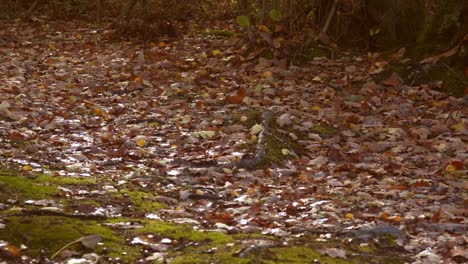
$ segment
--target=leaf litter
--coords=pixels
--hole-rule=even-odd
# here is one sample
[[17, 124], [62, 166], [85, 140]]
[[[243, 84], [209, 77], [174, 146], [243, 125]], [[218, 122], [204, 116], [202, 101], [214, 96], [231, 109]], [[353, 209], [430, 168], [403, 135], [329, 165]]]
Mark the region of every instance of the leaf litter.
[[[458, 108], [464, 101], [434, 90], [428, 85], [414, 86], [403, 84], [395, 74], [378, 84], [372, 77], [385, 64], [385, 60], [348, 55], [336, 60], [317, 59], [302, 67], [276, 65], [267, 59], [252, 60], [243, 57], [245, 52], [242, 42], [194, 34], [146, 45], [137, 41], [114, 41], [109, 38], [106, 29], [73, 21], [57, 22], [38, 21], [30, 24], [2, 22], [1, 31], [15, 30], [17, 42], [1, 47], [0, 124], [0, 156], [3, 162], [21, 169], [24, 174], [41, 173], [71, 177], [95, 177], [111, 179], [96, 189], [80, 186], [64, 191], [69, 199], [87, 200], [96, 195], [103, 197], [135, 185], [152, 194], [137, 199], [164, 203], [164, 209], [150, 208], [145, 214], [147, 218], [190, 224], [197, 230], [215, 230], [226, 233], [261, 233], [275, 236], [285, 241], [294, 236], [318, 232], [323, 240], [346, 233], [365, 241], [379, 235], [391, 235], [419, 263], [433, 259], [467, 260], [461, 248], [466, 247], [467, 207], [467, 108]], [[298, 155], [283, 143], [280, 151], [283, 160], [260, 164], [257, 160], [269, 136], [276, 137], [277, 142], [296, 142], [304, 151]], [[133, 214], [124, 206], [109, 201], [107, 208], [76, 206], [84, 214], [102, 214], [111, 217]], [[159, 247], [168, 247], [167, 242], [135, 236], [134, 243], [147, 243]], [[348, 257], [346, 252], [337, 248], [322, 249], [323, 254], [344, 259]], [[26, 201], [35, 206], [61, 206], [47, 200]], [[272, 112], [271, 122], [262, 122], [262, 114]], [[253, 166], [228, 166], [254, 160]], [[2, 202], [7, 209], [13, 206]]]

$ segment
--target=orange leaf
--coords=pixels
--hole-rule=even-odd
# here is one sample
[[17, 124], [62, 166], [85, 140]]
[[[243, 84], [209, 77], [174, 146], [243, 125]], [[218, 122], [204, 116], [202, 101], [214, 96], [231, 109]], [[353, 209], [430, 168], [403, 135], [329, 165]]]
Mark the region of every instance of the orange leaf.
[[446, 165], [445, 170], [447, 172], [452, 172], [456, 171], [461, 170], [464, 168], [464, 163], [462, 161], [458, 160], [452, 160]]
[[452, 172], [456, 171], [456, 168], [450, 164], [449, 164], [445, 167], [445, 171], [448, 172]]
[[104, 116], [104, 110], [101, 108], [97, 106], [96, 106], [92, 108], [93, 113], [96, 115], [100, 116]]
[[386, 212], [382, 212], [379, 214], [379, 218], [384, 221], [388, 221], [389, 219], [390, 218], [388, 213]]
[[259, 25], [258, 28], [260, 31], [267, 32], [271, 32], [271, 31], [267, 26], [263, 25]]
[[303, 183], [305, 183], [309, 182], [309, 180], [307, 176], [304, 174], [302, 173], [298, 175], [298, 180]]
[[235, 95], [231, 95], [227, 97], [228, 102], [232, 104], [240, 104], [243, 100], [244, 98], [247, 94], [246, 89], [243, 87], [241, 87], [237, 92], [237, 94]]
[[283, 31], [283, 26], [281, 25], [276, 24], [274, 27], [274, 32], [279, 32]]
[[243, 97], [245, 97], [247, 94], [247, 92], [245, 88], [243, 87], [242, 87], [237, 91], [237, 95]]
[[4, 256], [10, 258], [15, 258], [19, 257], [21, 253], [21, 249], [18, 248], [18, 247], [11, 245], [5, 245], [7, 246], [0, 247], [0, 256]]
[[397, 185], [393, 185], [389, 187], [389, 190], [407, 190], [408, 188], [408, 187], [402, 184], [395, 184]]

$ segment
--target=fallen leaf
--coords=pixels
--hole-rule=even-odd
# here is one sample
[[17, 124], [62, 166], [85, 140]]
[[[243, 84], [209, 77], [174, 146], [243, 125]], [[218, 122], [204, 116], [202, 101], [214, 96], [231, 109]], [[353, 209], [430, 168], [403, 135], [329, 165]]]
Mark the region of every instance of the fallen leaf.
[[464, 168], [465, 167], [463, 162], [459, 160], [452, 160], [446, 165], [445, 170], [447, 172], [454, 172], [458, 170], [463, 170]]
[[22, 170], [25, 171], [31, 171], [33, 169], [30, 165], [26, 165], [22, 167]]
[[21, 249], [13, 245], [6, 245], [4, 246], [0, 246], [0, 258], [3, 259], [12, 259], [20, 257], [21, 253]]
[[280, 127], [284, 127], [283, 126], [292, 124], [291, 115], [288, 113], [284, 113], [286, 114], [283, 114], [277, 118], [276, 122]]
[[98, 243], [102, 241], [102, 239], [100, 235], [96, 234], [95, 235], [91, 235], [83, 237], [82, 237], [80, 241], [82, 245], [88, 248], [93, 249], [97, 246]]
[[388, 86], [392, 86], [392, 87], [401, 85], [402, 84], [402, 80], [401, 79], [397, 73], [393, 72], [389, 77], [381, 82], [383, 85]]
[[326, 249], [322, 249], [318, 250], [319, 253], [323, 255], [327, 255], [331, 257], [336, 258], [347, 259], [346, 255], [346, 251], [342, 249], [334, 248], [328, 248]]
[[200, 138], [206, 139], [210, 139], [214, 136], [216, 132], [214, 131], [208, 130], [204, 130], [206, 131], [200, 131], [192, 133], [193, 136], [202, 137]]
[[314, 165], [319, 166], [324, 165], [328, 163], [328, 158], [323, 156], [319, 156], [314, 159], [309, 161], [308, 164], [309, 165]]
[[240, 87], [242, 88], [239, 88], [236, 94], [237, 95], [231, 95], [227, 97], [228, 102], [232, 104], [240, 104], [246, 96], [247, 94], [246, 89], [244, 87]]
[[250, 132], [250, 134], [255, 135], [262, 131], [263, 130], [263, 126], [259, 124], [255, 124], [255, 125], [251, 127]]
[[146, 143], [146, 142], [144, 138], [141, 138], [136, 141], [136, 142], [139, 147], [144, 147]]

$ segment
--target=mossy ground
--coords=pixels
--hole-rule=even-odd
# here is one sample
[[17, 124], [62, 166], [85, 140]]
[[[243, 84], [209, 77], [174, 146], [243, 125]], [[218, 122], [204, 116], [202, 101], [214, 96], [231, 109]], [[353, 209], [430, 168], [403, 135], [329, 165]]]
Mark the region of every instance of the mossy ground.
[[[318, 134], [323, 137], [328, 137], [337, 133], [337, 129], [325, 124], [314, 124], [306, 134], [304, 131], [295, 130], [293, 125], [290, 125], [282, 127], [276, 123], [277, 116], [272, 118], [269, 124], [269, 131], [265, 135], [265, 149], [266, 153], [265, 158], [256, 166], [259, 168], [265, 168], [270, 166], [273, 164], [279, 165], [288, 159], [293, 159], [298, 156], [299, 157], [305, 153], [305, 148], [298, 143], [298, 139], [306, 139], [308, 133], [313, 133]], [[232, 115], [233, 122], [239, 122], [241, 117], [247, 117], [247, 119], [241, 123], [247, 127], [252, 127], [253, 125], [261, 123], [261, 112], [256, 110], [240, 112], [234, 112]], [[251, 151], [255, 151], [253, 145], [250, 146]], [[298, 138], [296, 139], [291, 136], [293, 134]], [[249, 145], [245, 147], [249, 150]]]
[[[0, 212], [0, 220], [5, 226], [0, 232], [0, 239], [18, 247], [22, 245], [27, 247], [21, 254], [37, 257], [43, 252], [49, 258], [63, 246], [80, 238], [91, 235], [100, 235], [103, 241], [94, 249], [87, 249], [78, 242], [66, 248], [79, 253], [95, 252], [107, 259], [120, 259], [125, 263], [134, 263], [139, 259], [143, 258], [142, 253], [146, 246], [128, 243], [135, 237], [150, 235], [158, 239], [169, 238], [173, 241], [167, 254], [172, 263], [309, 263], [315, 259], [321, 263], [404, 263], [403, 259], [391, 257], [377, 247], [370, 245], [363, 246], [342, 242], [346, 240], [337, 240], [333, 243], [316, 241], [316, 237], [302, 237], [289, 241], [289, 246], [282, 246], [279, 238], [260, 234], [228, 234], [217, 231], [198, 231], [189, 225], [174, 224], [158, 220], [150, 220], [139, 217], [101, 218], [86, 217], [86, 215], [75, 215], [71, 212], [64, 211], [59, 214], [38, 209], [31, 205], [24, 205], [26, 199], [53, 199], [59, 204], [71, 203], [59, 194], [58, 186], [87, 188], [96, 187], [96, 179], [56, 177], [43, 175], [25, 177], [11, 171], [0, 170], [0, 185], [2, 201], [15, 200], [15, 205], [7, 204], [7, 208]], [[109, 194], [110, 199], [99, 200], [99, 197], [82, 200], [80, 202], [92, 205], [115, 201], [119, 202], [126, 201], [141, 212], [158, 211], [163, 205], [153, 201], [154, 195], [137, 188], [128, 188]], [[341, 248], [347, 251], [347, 259], [335, 258], [325, 255], [319, 251], [330, 247]], [[274, 241], [270, 247], [259, 247], [255, 242], [250, 244], [245, 241]], [[131, 228], [120, 228], [115, 226], [116, 223], [129, 223], [139, 227]]]
[[[39, 255], [39, 250], [45, 250], [47, 255], [50, 256], [68, 243], [87, 235], [99, 234], [103, 238], [104, 245], [96, 248], [96, 252], [102, 252], [104, 246], [108, 248], [113, 252], [121, 254], [127, 251], [126, 258], [135, 258], [139, 251], [124, 244], [124, 238], [120, 237], [109, 228], [102, 226], [100, 222], [89, 220], [84, 220], [75, 218], [58, 216], [29, 216], [20, 215], [16, 216], [11, 216], [4, 219], [7, 228], [0, 232], [0, 239], [7, 241], [15, 246], [24, 245], [29, 248], [23, 253], [35, 256]], [[80, 250], [88, 251], [76, 244], [69, 249]]]
[[312, 60], [317, 57], [325, 57], [329, 59], [335, 59], [339, 58], [339, 56], [336, 51], [331, 48], [321, 47], [323, 46], [318, 45], [314, 45], [309, 47], [304, 50], [303, 47], [297, 47], [291, 50], [290, 53], [291, 55], [289, 59], [290, 59], [292, 64], [301, 66], [305, 65]]
[[[336, 134], [338, 130], [333, 127], [326, 124], [314, 124], [307, 133], [302, 131], [295, 130], [293, 125], [290, 125], [282, 127], [276, 123], [277, 116], [272, 118], [269, 124], [269, 129], [265, 136], [265, 144], [264, 149], [266, 153], [264, 159], [257, 164], [256, 168], [265, 168], [269, 167], [273, 164], [280, 165], [286, 160], [301, 156], [306, 152], [305, 148], [298, 143], [298, 139], [305, 139], [308, 133], [318, 134], [325, 138]], [[231, 123], [239, 123], [249, 128], [262, 122], [261, 118], [262, 114], [259, 110], [249, 110], [251, 111], [233, 112], [231, 115]], [[256, 142], [252, 142], [248, 145], [242, 145], [241, 147], [249, 151], [254, 152]], [[295, 135], [297, 139], [291, 138], [291, 134]], [[242, 117], [247, 118], [242, 122], [240, 121]]]
[[164, 205], [156, 201], [155, 202], [156, 196], [149, 192], [138, 190], [123, 189], [114, 195], [114, 199], [123, 199], [123, 200], [127, 199], [127, 203], [131, 206], [133, 206], [132, 211], [139, 211], [144, 213], [148, 213], [156, 211], [165, 207]]
[[[382, 81], [389, 77], [392, 73], [396, 73], [403, 79], [405, 83], [409, 83], [415, 85], [430, 84], [441, 81], [442, 83], [440, 90], [454, 96], [463, 96], [464, 90], [468, 83], [468, 78], [464, 75], [462, 71], [458, 70], [454, 67], [450, 66], [452, 63], [446, 59], [432, 65], [425, 65], [416, 63], [402, 62], [391, 62], [383, 72], [379, 74], [376, 78], [377, 81]], [[460, 56], [455, 56], [455, 58], [462, 62], [463, 58]], [[464, 66], [456, 66], [460, 68]]]
[[235, 36], [236, 34], [235, 32], [227, 30], [215, 29], [209, 29], [211, 30], [207, 30], [203, 32], [202, 33], [202, 34], [210, 36], [220, 37], [229, 38]]

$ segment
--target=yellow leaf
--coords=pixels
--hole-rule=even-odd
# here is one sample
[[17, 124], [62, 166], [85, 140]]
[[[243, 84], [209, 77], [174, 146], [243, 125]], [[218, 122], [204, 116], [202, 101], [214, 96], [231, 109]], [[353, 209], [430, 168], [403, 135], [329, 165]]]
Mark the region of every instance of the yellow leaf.
[[319, 106], [313, 106], [312, 105], [311, 110], [316, 111], [318, 111], [322, 108]]
[[167, 46], [168, 45], [164, 42], [160, 42], [159, 45], [159, 47], [163, 48]]
[[449, 164], [445, 167], [445, 171], [448, 172], [454, 172], [458, 169], [456, 167], [450, 164]]
[[256, 135], [257, 134], [263, 130], [263, 126], [259, 124], [255, 124], [255, 125], [251, 127], [250, 132], [252, 135]]
[[216, 49], [217, 50], [213, 50], [212, 53], [213, 56], [218, 56], [222, 54], [222, 52], [220, 50]]
[[456, 131], [462, 131], [464, 129], [464, 125], [466, 125], [462, 122], [459, 122], [459, 123], [452, 125], [451, 128]]
[[53, 43], [49, 43], [48, 46], [49, 49], [55, 51], [57, 49], [55, 45]]
[[271, 31], [268, 27], [264, 25], [260, 25], [259, 27], [258, 25], [258, 29], [261, 31], [266, 32], [270, 32]]
[[298, 180], [303, 183], [309, 182], [309, 181], [308, 177], [304, 174], [302, 173], [298, 175]]
[[289, 155], [290, 153], [288, 149], [283, 149], [281, 150], [283, 155]]
[[96, 115], [100, 116], [104, 116], [104, 110], [101, 108], [97, 106], [94, 106], [92, 109], [93, 113]]
[[83, 35], [80, 33], [76, 33], [75, 36], [76, 39], [83, 39]]
[[388, 213], [386, 212], [382, 212], [379, 214], [379, 218], [384, 221], [388, 221], [390, 217]]
[[22, 170], [27, 171], [31, 171], [32, 169], [33, 168], [29, 165], [26, 165], [22, 167]]
[[262, 74], [264, 78], [269, 79], [273, 77], [273, 73], [270, 71], [264, 71], [266, 72], [262, 72], [264, 73]]
[[141, 138], [136, 141], [136, 142], [139, 147], [144, 147], [146, 143], [146, 142], [144, 138]]
[[224, 173], [228, 174], [232, 174], [233, 172], [231, 169], [227, 168], [223, 168]]
[[322, 82], [322, 81], [321, 77], [317, 76], [316, 76], [311, 80], [318, 82]]
[[347, 213], [345, 216], [345, 218], [350, 220], [354, 218], [354, 217], [352, 213]]
[[210, 139], [216, 134], [214, 133], [216, 132], [207, 130], [205, 131], [201, 131], [195, 132], [194, 131], [193, 136], [196, 136], [200, 137], [204, 139]]

